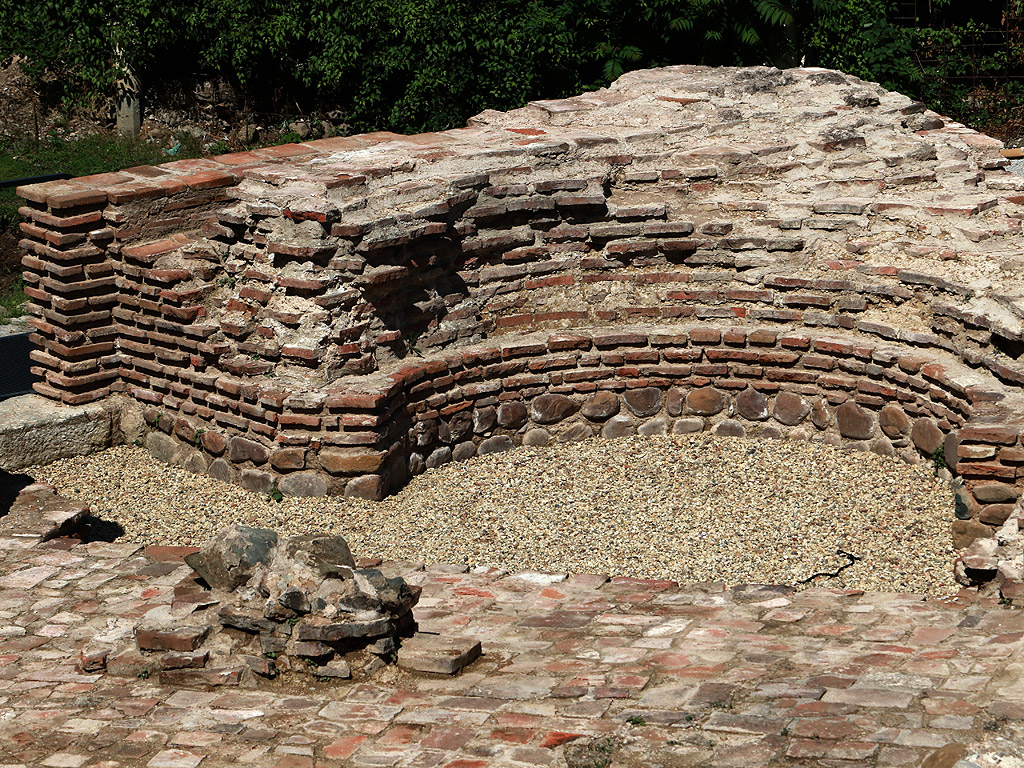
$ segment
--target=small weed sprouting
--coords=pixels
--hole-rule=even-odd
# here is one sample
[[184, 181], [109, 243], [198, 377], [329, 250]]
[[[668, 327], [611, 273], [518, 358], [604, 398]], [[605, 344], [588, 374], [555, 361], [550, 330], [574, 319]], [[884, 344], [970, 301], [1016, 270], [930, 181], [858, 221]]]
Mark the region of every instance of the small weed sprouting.
[[277, 653], [272, 651], [263, 652], [263, 656], [265, 659], [274, 660], [277, 658]]
[[646, 726], [647, 724], [645, 720], [642, 716], [638, 715], [631, 715], [626, 721], [628, 724], [636, 726]]
[[142, 447], [143, 444], [141, 439], [136, 439], [133, 444], [137, 447]]
[[267, 498], [269, 501], [273, 501], [279, 503], [283, 500], [283, 495], [278, 488], [274, 488], [268, 493]]
[[136, 678], [142, 680], [146, 680], [150, 677], [150, 673], [149, 669], [144, 668], [137, 673]]
[[[287, 619], [287, 623], [291, 626], [295, 626], [299, 621], [299, 617], [292, 617]], [[316, 664], [311, 660], [307, 660], [311, 664]]]
[[938, 475], [939, 471], [947, 466], [945, 458], [944, 445], [940, 445], [931, 455], [931, 458], [935, 474]]
[[206, 430], [202, 429], [196, 429], [192, 437], [192, 442], [197, 445], [199, 445], [201, 441], [202, 436]]
[[1013, 603], [1012, 599], [1005, 597], [1000, 597], [998, 602], [1000, 606], [1007, 608], [1013, 608]]
[[224, 275], [219, 280], [218, 282], [221, 287], [235, 288], [236, 279], [232, 276]]

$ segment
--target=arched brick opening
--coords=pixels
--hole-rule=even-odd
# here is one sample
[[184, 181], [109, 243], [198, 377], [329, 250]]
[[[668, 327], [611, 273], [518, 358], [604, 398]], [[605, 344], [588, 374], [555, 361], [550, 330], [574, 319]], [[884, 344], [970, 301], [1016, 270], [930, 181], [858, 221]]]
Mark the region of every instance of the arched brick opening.
[[973, 495], [972, 525], [999, 524], [1020, 493], [1022, 409], [1020, 243], [1024, 180], [1006, 171], [998, 143], [871, 84], [832, 71], [674, 67], [628, 74], [606, 91], [476, 117], [468, 128], [412, 137], [382, 134], [337, 138], [24, 188], [24, 245], [42, 394], [71, 403], [118, 395], [142, 406], [154, 455], [265, 492], [382, 497], [427, 466], [524, 443], [624, 433], [712, 429], [720, 433], [828, 439], [909, 458], [942, 449]]

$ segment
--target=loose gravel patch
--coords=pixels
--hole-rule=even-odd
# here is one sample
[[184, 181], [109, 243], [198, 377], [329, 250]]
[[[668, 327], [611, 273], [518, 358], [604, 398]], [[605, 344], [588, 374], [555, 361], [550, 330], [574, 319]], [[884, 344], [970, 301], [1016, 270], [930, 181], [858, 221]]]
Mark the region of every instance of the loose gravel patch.
[[586, 572], [699, 582], [794, 584], [820, 571], [833, 571], [850, 561], [836, 552], [840, 548], [861, 558], [835, 578], [819, 577], [810, 585], [947, 595], [955, 591], [950, 529], [953, 493], [926, 465], [914, 466], [870, 453], [845, 453], [825, 444], [727, 438], [700, 435], [586, 441], [544, 448], [524, 448], [450, 464], [415, 478], [402, 492], [380, 503], [345, 499], [285, 499], [280, 502], [154, 460], [143, 449], [124, 445], [93, 456], [63, 460], [30, 473], [55, 485], [63, 495], [88, 501], [97, 517], [123, 526], [125, 540], [143, 543], [200, 544], [225, 525], [235, 522], [271, 528], [290, 534], [323, 531], [344, 535], [358, 556], [559, 572]]

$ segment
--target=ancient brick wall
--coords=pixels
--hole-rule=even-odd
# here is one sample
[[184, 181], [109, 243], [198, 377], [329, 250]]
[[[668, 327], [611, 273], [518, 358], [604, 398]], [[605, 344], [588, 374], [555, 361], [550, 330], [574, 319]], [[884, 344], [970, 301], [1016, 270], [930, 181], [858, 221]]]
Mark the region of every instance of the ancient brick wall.
[[1021, 336], [1024, 179], [1006, 171], [999, 142], [942, 118], [904, 97], [832, 71], [674, 67], [628, 74], [606, 91], [475, 117], [468, 128], [410, 137], [382, 133], [331, 139], [25, 188], [25, 243], [43, 394], [77, 403], [119, 392], [146, 407], [149, 446], [157, 456], [260, 490], [297, 494], [342, 493], [379, 499], [428, 466], [521, 444], [640, 432], [697, 431], [830, 440], [919, 461], [940, 448], [974, 494], [973, 525], [1001, 523], [1024, 480]]

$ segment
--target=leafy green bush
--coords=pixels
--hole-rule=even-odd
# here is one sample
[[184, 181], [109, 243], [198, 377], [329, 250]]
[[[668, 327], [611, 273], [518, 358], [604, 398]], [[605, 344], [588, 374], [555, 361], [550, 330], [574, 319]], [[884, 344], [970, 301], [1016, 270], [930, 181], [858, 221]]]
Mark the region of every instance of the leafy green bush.
[[41, 0], [0, 4], [0, 60], [15, 53], [26, 57], [25, 66], [39, 77], [44, 71], [63, 84], [66, 100], [113, 95], [122, 67], [130, 64], [145, 92], [161, 84], [218, 76], [240, 88], [250, 109], [282, 112], [341, 109], [354, 131], [385, 129], [408, 132], [459, 127], [471, 115], [486, 108], [509, 109], [533, 98], [567, 95], [606, 84], [627, 70], [675, 63], [809, 65], [832, 66], [903, 91], [961, 119], [996, 125], [1021, 113], [1024, 66], [1024, 42], [1009, 36], [1005, 45], [978, 54], [970, 43], [982, 32], [970, 16], [988, 14], [987, 26], [1005, 23], [986, 3], [967, 10], [961, 0], [930, 0], [928, 21], [914, 26], [897, 17], [898, 0], [487, 0], [307, 0], [301, 6], [282, 0]]
[[340, 107], [355, 130], [389, 129], [403, 131], [434, 130], [462, 125], [467, 117], [485, 108], [509, 109], [532, 98], [565, 95], [605, 84], [626, 70], [670, 63], [698, 62], [735, 64], [796, 63], [806, 37], [806, 20], [825, 14], [839, 0], [488, 0], [309, 0], [300, 7], [283, 0], [43, 0], [33, 3], [0, 4], [0, 58], [16, 53], [25, 56], [32, 73], [53, 72], [63, 80], [68, 100], [83, 92], [112, 94], [122, 62], [131, 66], [143, 84], [215, 74], [243, 87], [251, 101], [301, 102]]
[[[989, 28], [994, 29], [1008, 21], [990, 8], [979, 8], [979, 15], [988, 10], [986, 22], [962, 18], [965, 10], [960, 0], [932, 0], [929, 25], [905, 26], [893, 22], [898, 5], [890, 0], [840, 0], [831, 15], [816, 22], [809, 44], [810, 56], [822, 66], [840, 69], [918, 98], [934, 109], [978, 129], [1005, 137], [1024, 130], [1024, 38], [1007, 34], [1003, 45], [974, 45], [978, 42], [991, 42]], [[1012, 0], [1010, 12], [1024, 13], [1024, 0]]]

